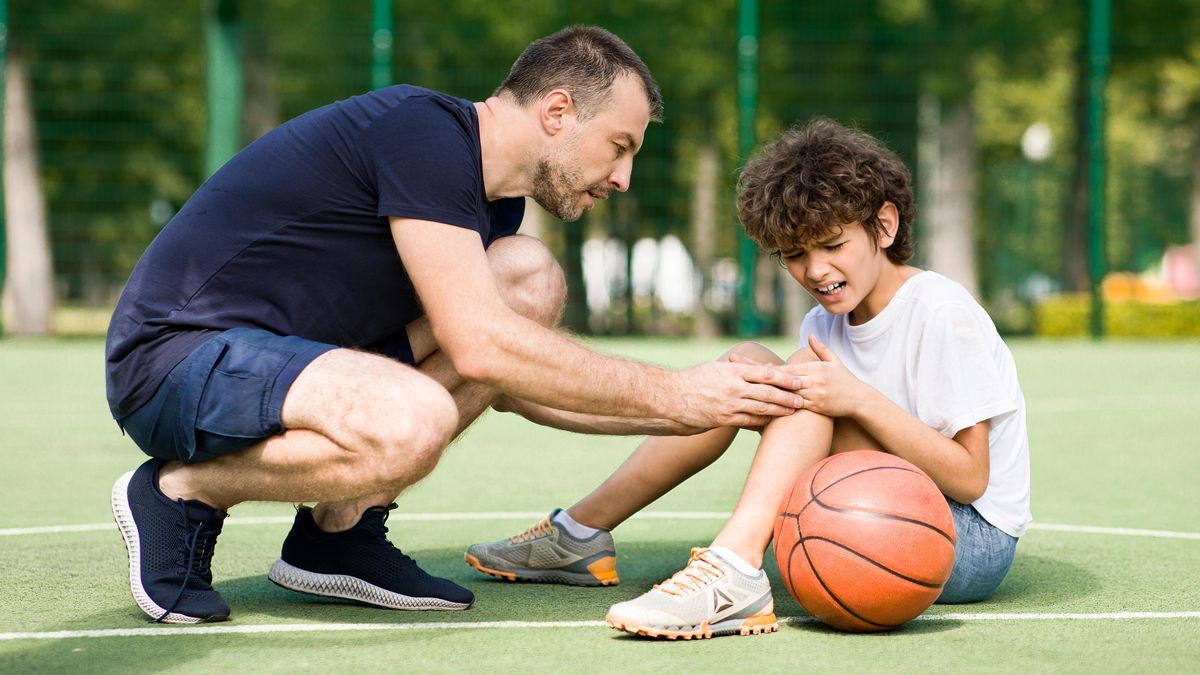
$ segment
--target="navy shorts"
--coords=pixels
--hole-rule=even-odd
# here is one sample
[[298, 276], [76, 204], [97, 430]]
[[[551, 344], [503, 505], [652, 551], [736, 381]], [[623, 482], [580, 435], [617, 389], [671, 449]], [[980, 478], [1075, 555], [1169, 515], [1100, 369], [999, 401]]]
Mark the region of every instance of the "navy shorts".
[[140, 448], [149, 456], [189, 463], [199, 462], [242, 449], [283, 431], [281, 412], [284, 399], [292, 383], [310, 362], [336, 346], [290, 336], [282, 337], [261, 329], [235, 328], [223, 332], [203, 343], [172, 369], [151, 400], [118, 423]]

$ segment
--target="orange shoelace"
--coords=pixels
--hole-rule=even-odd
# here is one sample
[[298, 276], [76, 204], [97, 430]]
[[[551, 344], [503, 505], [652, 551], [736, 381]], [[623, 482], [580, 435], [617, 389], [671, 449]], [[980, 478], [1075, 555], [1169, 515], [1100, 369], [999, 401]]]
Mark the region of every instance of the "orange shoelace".
[[553, 530], [549, 516], [529, 528], [524, 532], [516, 536], [510, 538], [510, 542], [515, 543], [519, 543], [540, 537], [552, 534]]
[[725, 574], [723, 571], [703, 557], [708, 552], [708, 548], [694, 548], [687, 566], [660, 584], [655, 585], [654, 589], [659, 589], [670, 595], [681, 596], [700, 590]]

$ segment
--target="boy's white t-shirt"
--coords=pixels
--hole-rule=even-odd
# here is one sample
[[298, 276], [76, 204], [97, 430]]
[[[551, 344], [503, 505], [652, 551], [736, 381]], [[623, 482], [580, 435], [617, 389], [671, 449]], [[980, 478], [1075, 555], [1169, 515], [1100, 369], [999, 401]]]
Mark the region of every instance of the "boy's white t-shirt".
[[1031, 521], [1029, 454], [1024, 397], [1019, 387], [1015, 362], [987, 313], [962, 286], [935, 272], [922, 271], [907, 280], [879, 315], [859, 326], [850, 325], [846, 314], [835, 315], [818, 306], [808, 313], [801, 327], [800, 346], [806, 348], [809, 334], [814, 334], [829, 347], [856, 377], [872, 386], [905, 411], [947, 437], [985, 420], [989, 420], [989, 481], [985, 493], [972, 504], [987, 521], [1013, 537], [1021, 537]]

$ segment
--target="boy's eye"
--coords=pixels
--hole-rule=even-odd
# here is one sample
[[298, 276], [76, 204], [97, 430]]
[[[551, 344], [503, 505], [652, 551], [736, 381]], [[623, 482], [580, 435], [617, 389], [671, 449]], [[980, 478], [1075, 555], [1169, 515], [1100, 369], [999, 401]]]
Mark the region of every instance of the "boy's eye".
[[780, 256], [785, 260], [796, 260], [801, 259], [804, 255], [804, 250], [797, 250], [799, 251], [784, 252], [780, 252]]
[[841, 242], [836, 244], [830, 244], [825, 246], [826, 250], [833, 251], [840, 249], [846, 242]]

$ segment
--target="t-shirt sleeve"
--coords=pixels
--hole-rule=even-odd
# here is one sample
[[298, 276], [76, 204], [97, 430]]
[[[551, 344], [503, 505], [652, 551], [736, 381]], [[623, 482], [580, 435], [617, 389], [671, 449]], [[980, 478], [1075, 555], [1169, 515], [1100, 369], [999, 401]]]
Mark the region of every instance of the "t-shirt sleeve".
[[808, 342], [809, 336], [815, 334], [818, 338], [824, 342], [828, 341], [827, 330], [822, 331], [821, 323], [818, 319], [818, 307], [814, 307], [808, 311], [801, 324], [797, 346], [798, 349], [805, 349], [809, 346]]
[[432, 97], [415, 96], [370, 122], [362, 136], [362, 152], [366, 160], [369, 179], [374, 181], [378, 196], [377, 215], [381, 217], [395, 216], [441, 222], [478, 231], [481, 225], [481, 178], [474, 138], [462, 115], [450, 110], [445, 103]]
[[1018, 409], [1018, 402], [1011, 399], [992, 350], [995, 338], [989, 334], [994, 330], [964, 304], [949, 304], [934, 310], [923, 328], [918, 345], [914, 369], [917, 417], [947, 437], [951, 437], [963, 429]]

